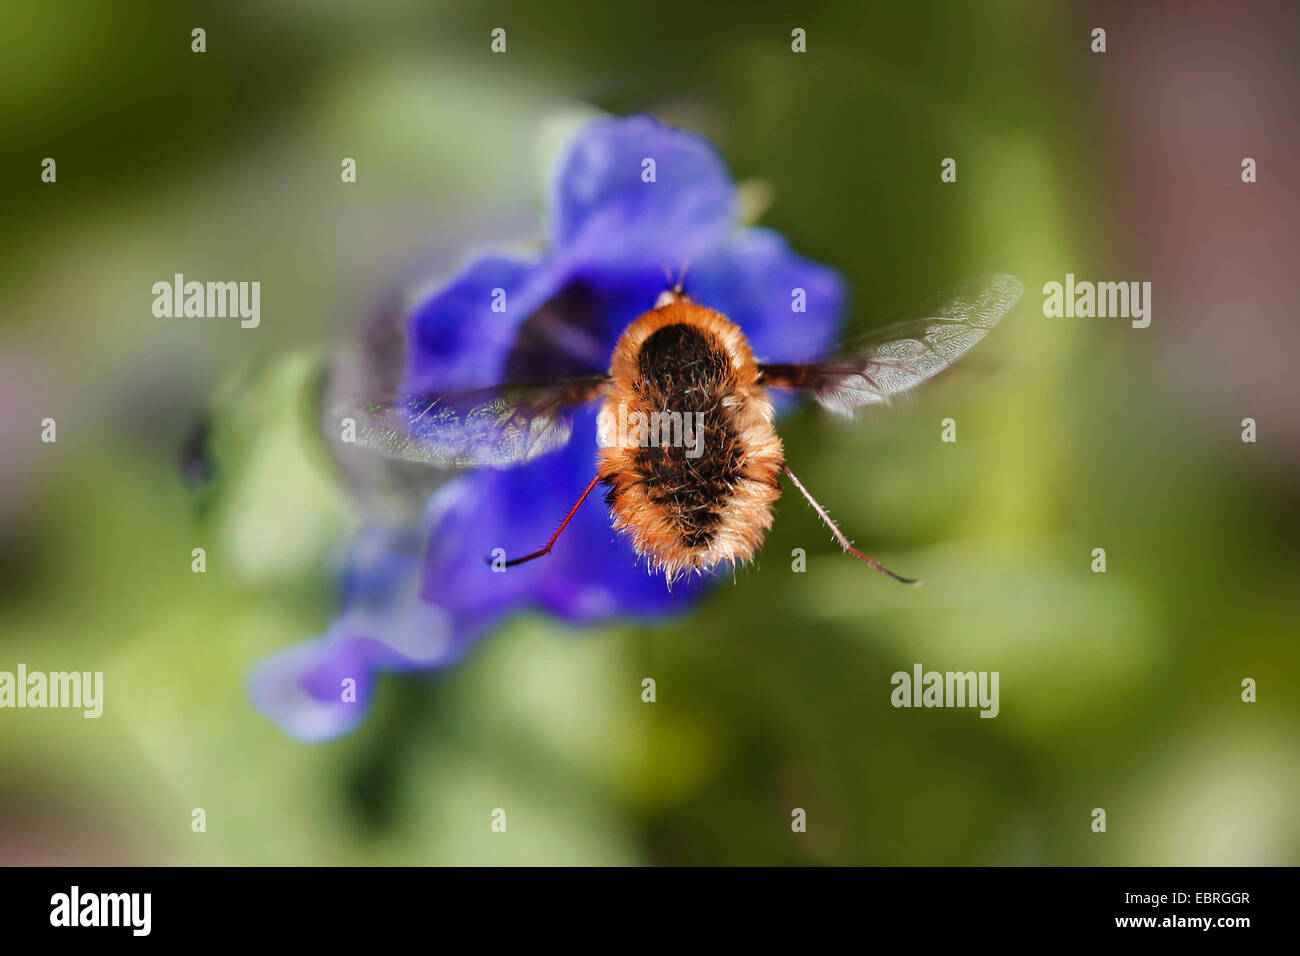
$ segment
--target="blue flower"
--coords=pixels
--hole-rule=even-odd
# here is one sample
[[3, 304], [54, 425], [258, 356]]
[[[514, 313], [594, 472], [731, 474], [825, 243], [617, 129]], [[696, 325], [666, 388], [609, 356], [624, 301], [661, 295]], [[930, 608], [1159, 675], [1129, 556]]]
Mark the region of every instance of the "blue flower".
[[[507, 381], [533, 381], [605, 372], [619, 333], [651, 306], [665, 285], [665, 270], [691, 265], [686, 290], [695, 301], [724, 313], [742, 328], [759, 360], [796, 362], [820, 359], [835, 340], [846, 296], [834, 271], [796, 256], [778, 234], [762, 228], [737, 229], [737, 197], [719, 155], [704, 139], [645, 116], [594, 120], [582, 129], [556, 167], [549, 189], [545, 252], [531, 259], [492, 254], [476, 259], [412, 308], [407, 319], [408, 355], [403, 387], [406, 395], [484, 388]], [[612, 531], [607, 510], [596, 496], [580, 509], [549, 556], [496, 574], [482, 560], [499, 547], [511, 557], [541, 547], [596, 472], [596, 411], [590, 408], [575, 416], [572, 439], [564, 448], [518, 467], [462, 472], [429, 501], [424, 554], [384, 533], [364, 539], [350, 560], [343, 612], [325, 635], [264, 661], [252, 680], [252, 695], [259, 708], [297, 738], [318, 741], [355, 727], [368, 705], [377, 671], [444, 667], [507, 614], [534, 607], [578, 624], [624, 615], [647, 619], [681, 610], [708, 582], [700, 578], [669, 591], [662, 577], [648, 575], [627, 542]], [[806, 312], [792, 309], [794, 289], [805, 290]], [[505, 312], [491, 309], [504, 293]]]

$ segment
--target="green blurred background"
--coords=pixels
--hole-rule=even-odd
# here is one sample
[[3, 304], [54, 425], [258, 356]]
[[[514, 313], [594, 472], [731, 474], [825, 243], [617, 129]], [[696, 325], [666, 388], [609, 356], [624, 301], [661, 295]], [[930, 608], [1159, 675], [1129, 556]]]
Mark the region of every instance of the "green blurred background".
[[[0, 710], [0, 863], [386, 864], [390, 863], [1271, 864], [1300, 862], [1297, 539], [1300, 403], [1292, 369], [1300, 344], [1290, 289], [1297, 252], [1294, 5], [782, 4], [246, 3], [13, 4], [0, 45], [0, 147], [7, 225], [1, 237], [0, 669], [105, 671], [105, 716], [89, 721], [75, 711]], [[437, 276], [471, 247], [537, 238], [541, 182], [560, 134], [592, 111], [651, 111], [712, 139], [739, 180], [764, 183], [773, 200], [762, 220], [848, 279], [855, 328], [869, 328], [969, 273], [1010, 272], [1025, 280], [1026, 298], [959, 373], [889, 411], [844, 428], [805, 408], [784, 424], [789, 461], [865, 550], [927, 584], [901, 589], [840, 556], [810, 510], [787, 495], [759, 564], [716, 588], [694, 613], [664, 626], [609, 625], [575, 633], [541, 616], [517, 617], [452, 670], [433, 677], [383, 677], [374, 710], [357, 734], [323, 746], [299, 745], [251, 710], [243, 682], [256, 660], [324, 629], [336, 608], [333, 559], [356, 517], [326, 468], [301, 408], [311, 374], [396, 289]], [[150, 285], [173, 274], [262, 281], [262, 325], [154, 319]], [[999, 670], [1002, 714], [891, 708], [889, 675], [919, 662], [936, 670]], [[1082, 279], [1153, 281], [1153, 324], [1043, 317], [1041, 286], [1070, 272]], [[199, 502], [178, 479], [177, 446], [205, 407], [224, 436], [214, 488]], [[358, 183], [339, 183], [341, 157], [358, 159]], [[1260, 182], [1240, 182], [1241, 157], [1258, 159]], [[1092, 27], [1108, 29], [1108, 53], [1089, 53]], [[491, 28], [507, 29], [508, 53], [489, 53]], [[208, 548], [208, 573], [190, 573], [193, 547]], [[957, 158], [958, 183], [940, 183], [940, 160]], [[941, 418], [957, 419], [958, 443], [939, 442]], [[507, 808], [508, 833], [490, 832], [491, 808]], [[808, 810], [808, 833], [791, 833], [791, 808]], [[39, 182], [43, 157], [57, 159], [58, 183]], [[44, 417], [58, 420], [57, 444], [38, 441]], [[190, 53], [191, 28], [207, 29], [207, 53]], [[1258, 420], [1259, 442], [1240, 441], [1242, 418]], [[1092, 808], [1108, 810], [1108, 833], [1090, 831]], [[808, 53], [790, 52], [792, 28], [807, 30]], [[1244, 677], [1258, 681], [1258, 703], [1240, 702]], [[645, 676], [657, 679], [658, 702], [640, 702]], [[789, 553], [803, 547], [809, 571], [791, 573]], [[1089, 571], [1095, 547], [1107, 549], [1107, 573]]]

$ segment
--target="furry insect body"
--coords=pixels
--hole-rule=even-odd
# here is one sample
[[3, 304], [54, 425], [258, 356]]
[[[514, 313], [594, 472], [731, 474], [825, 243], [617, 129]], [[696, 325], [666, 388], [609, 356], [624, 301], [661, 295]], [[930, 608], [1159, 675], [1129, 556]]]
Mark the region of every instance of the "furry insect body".
[[775, 430], [773, 405], [759, 379], [759, 369], [742, 330], [721, 314], [692, 302], [680, 293], [666, 293], [658, 306], [629, 325], [617, 343], [611, 363], [609, 385], [601, 410], [601, 422], [683, 422], [682, 428], [700, 428], [703, 434], [691, 434], [692, 448], [683, 441], [646, 441], [648, 430], [617, 430], [601, 438], [598, 467], [615, 530], [628, 536], [637, 554], [671, 581], [690, 572], [707, 572], [721, 563], [741, 564], [753, 556], [772, 524], [772, 505], [780, 496], [779, 481], [784, 465], [781, 441]]
[[689, 300], [678, 283], [624, 330], [615, 348], [608, 373], [508, 384], [486, 389], [405, 396], [398, 402], [369, 402], [337, 409], [363, 423], [357, 442], [387, 457], [453, 467], [519, 465], [564, 446], [573, 431], [569, 410], [600, 399], [597, 473], [542, 549], [504, 563], [509, 568], [546, 556], [596, 485], [604, 483], [613, 529], [627, 536], [639, 556], [668, 579], [750, 560], [769, 531], [783, 473], [812, 507], [844, 552], [897, 581], [916, 585], [858, 550], [784, 461], [768, 389], [806, 394], [833, 413], [851, 417], [858, 408], [883, 404], [943, 372], [983, 338], [1018, 301], [1024, 286], [1013, 276], [995, 275], [964, 281], [934, 300], [921, 318], [885, 327], [823, 361], [791, 364], [758, 363], [741, 329], [723, 315]]

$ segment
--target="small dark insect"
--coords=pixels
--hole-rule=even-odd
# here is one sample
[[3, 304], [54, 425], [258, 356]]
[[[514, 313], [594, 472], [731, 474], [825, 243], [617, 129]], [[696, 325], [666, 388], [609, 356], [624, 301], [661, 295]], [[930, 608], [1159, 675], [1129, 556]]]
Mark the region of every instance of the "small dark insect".
[[595, 476], [544, 548], [505, 563], [510, 567], [548, 555], [571, 518], [599, 483], [603, 485], [614, 529], [628, 536], [636, 552], [671, 582], [683, 574], [745, 563], [756, 553], [770, 527], [782, 473], [808, 501], [845, 551], [899, 582], [913, 584], [856, 549], [785, 463], [768, 388], [808, 393], [830, 411], [850, 417], [857, 407], [885, 403], [946, 369], [977, 342], [1010, 310], [1024, 289], [1015, 277], [1000, 275], [965, 282], [939, 299], [925, 318], [887, 326], [827, 361], [803, 364], [758, 363], [741, 329], [721, 314], [691, 300], [677, 284], [622, 332], [606, 374], [440, 395], [422, 395], [398, 404], [370, 403], [363, 407], [357, 442], [392, 457], [451, 467], [510, 466], [564, 446], [571, 434], [571, 409], [600, 399], [599, 450]]

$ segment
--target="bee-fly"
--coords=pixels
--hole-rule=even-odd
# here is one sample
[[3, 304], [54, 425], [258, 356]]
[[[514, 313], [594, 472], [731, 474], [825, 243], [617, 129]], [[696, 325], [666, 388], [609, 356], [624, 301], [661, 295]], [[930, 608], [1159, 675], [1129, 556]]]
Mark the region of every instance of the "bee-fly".
[[602, 483], [614, 530], [627, 535], [636, 553], [670, 582], [684, 574], [744, 563], [754, 556], [770, 527], [782, 475], [805, 497], [845, 551], [899, 582], [914, 584], [857, 550], [785, 462], [768, 389], [810, 394], [825, 408], [845, 416], [862, 406], [884, 403], [944, 370], [986, 334], [1019, 298], [1023, 285], [1011, 275], [968, 281], [943, 297], [929, 317], [885, 327], [827, 361], [802, 364], [775, 364], [757, 361], [742, 330], [724, 315], [690, 299], [678, 283], [624, 330], [614, 349], [608, 373], [454, 394], [418, 396], [397, 405], [371, 404], [359, 442], [392, 456], [458, 467], [517, 464], [562, 446], [571, 435], [570, 409], [601, 399], [599, 447], [595, 476], [543, 548], [505, 563], [512, 567], [548, 554], [582, 503]]

